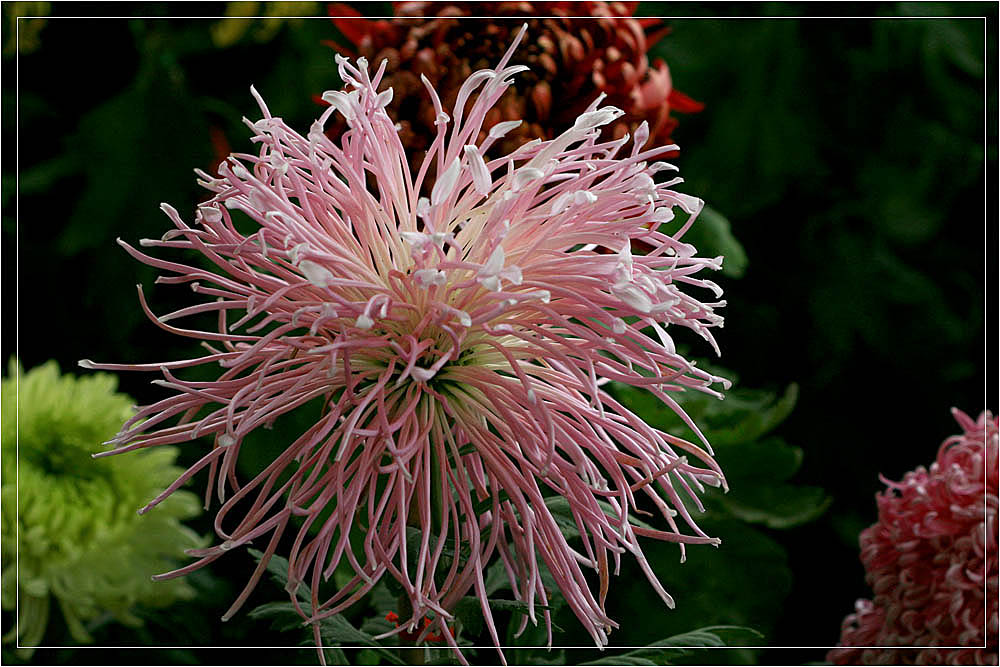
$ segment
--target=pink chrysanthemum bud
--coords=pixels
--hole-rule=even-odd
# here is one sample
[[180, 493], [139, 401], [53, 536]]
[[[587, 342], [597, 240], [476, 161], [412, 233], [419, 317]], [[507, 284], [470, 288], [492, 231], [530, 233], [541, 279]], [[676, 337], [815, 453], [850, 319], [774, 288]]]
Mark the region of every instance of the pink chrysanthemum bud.
[[[861, 555], [875, 599], [857, 601], [855, 613], [845, 618], [840, 645], [827, 658], [836, 664], [995, 665], [998, 660], [998, 420], [986, 411], [975, 421], [959, 410], [952, 411], [965, 433], [946, 439], [929, 471], [921, 467], [909, 473], [899, 483], [883, 480], [890, 490], [877, 495], [880, 521], [860, 534]], [[888, 648], [901, 646], [926, 648]]]
[[[673, 604], [643, 556], [639, 537], [689, 544], [719, 544], [697, 527], [684, 500], [700, 508], [697, 491], [726, 483], [705, 439], [671, 396], [690, 389], [715, 395], [728, 384], [677, 354], [670, 336], [688, 328], [715, 347], [710, 328], [723, 324], [715, 302], [705, 303], [687, 293], [692, 286], [717, 294], [717, 285], [695, 275], [721, 265], [680, 240], [703, 203], [654, 181], [654, 159], [676, 147], [627, 146], [628, 138], [601, 142], [601, 128], [622, 112], [593, 104], [571, 129], [549, 141], [535, 141], [502, 158], [484, 161], [496, 133], [477, 143], [486, 116], [522, 68], [507, 65], [516, 43], [495, 69], [473, 73], [448, 115], [428, 85], [438, 120], [436, 137], [415, 176], [385, 106], [392, 92], [377, 93], [385, 64], [371, 77], [365, 61], [337, 60], [346, 89], [325, 95], [330, 105], [304, 138], [271, 114], [255, 91], [264, 119], [248, 122], [260, 152], [234, 155], [201, 184], [216, 194], [186, 223], [171, 206], [162, 207], [177, 229], [141, 245], [198, 252], [207, 262], [190, 265], [154, 258], [122, 243], [131, 256], [170, 274], [157, 282], [187, 285], [206, 301], [156, 318], [139, 289], [142, 309], [164, 330], [202, 340], [209, 353], [200, 358], [148, 365], [86, 364], [89, 369], [160, 371], [173, 395], [140, 410], [113, 441], [115, 453], [209, 437], [214, 443], [197, 463], [143, 510], [148, 510], [205, 468], [220, 505], [215, 525], [221, 544], [193, 553], [199, 560], [162, 578], [185, 575], [254, 540], [266, 540], [265, 557], [224, 618], [243, 606], [289, 526], [295, 535], [287, 549], [291, 598], [300, 584], [311, 589], [311, 609], [299, 609], [318, 634], [318, 621], [347, 609], [387, 575], [403, 586], [410, 614], [393, 632], [433, 634], [458, 649], [448, 627], [454, 605], [471, 590], [480, 599], [489, 632], [499, 645], [484, 586], [483, 570], [493, 556], [502, 560], [517, 599], [528, 605], [527, 624], [547, 598], [539, 567], [548, 568], [575, 614], [601, 646], [616, 623], [603, 610], [610, 577], [623, 553], [633, 554], [666, 604]], [[317, 398], [324, 408], [313, 425], [249, 482], [238, 478], [236, 464], [248, 433]], [[646, 388], [689, 423], [706, 448], [650, 427], [601, 388], [609, 379]], [[567, 541], [546, 498], [565, 498], [583, 540], [577, 549]], [[672, 237], [655, 229], [675, 206], [691, 213], [691, 220]], [[177, 328], [175, 319], [215, 313], [218, 331]], [[223, 370], [215, 381], [184, 380], [183, 368], [216, 364]], [[355, 571], [352, 580], [329, 593], [323, 585], [342, 561]], [[335, 112], [350, 126], [336, 145], [323, 132]], [[663, 528], [629, 523], [633, 512], [656, 509]], [[407, 528], [420, 530], [420, 548], [407, 551]], [[654, 249], [644, 256], [631, 255], [635, 239]], [[586, 571], [596, 571], [601, 590], [591, 591]], [[359, 521], [362, 544], [348, 542]], [[432, 189], [423, 187], [430, 172], [438, 174]], [[463, 556], [443, 560], [445, 548]]]

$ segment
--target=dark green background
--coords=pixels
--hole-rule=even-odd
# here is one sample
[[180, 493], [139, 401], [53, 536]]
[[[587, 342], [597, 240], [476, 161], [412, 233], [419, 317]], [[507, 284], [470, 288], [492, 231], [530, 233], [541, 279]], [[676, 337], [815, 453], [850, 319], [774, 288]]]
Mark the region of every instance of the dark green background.
[[[676, 551], [651, 547], [651, 558], [705, 597], [693, 607], [721, 610], [716, 616], [764, 629], [771, 646], [830, 646], [838, 639], [840, 621], [867, 592], [857, 552], [857, 531], [874, 521], [879, 472], [892, 479], [933, 459], [940, 441], [957, 430], [948, 410], [955, 405], [974, 415], [997, 406], [997, 207], [996, 4], [792, 4], [644, 3], [642, 15], [713, 15], [714, 19], [670, 19], [674, 31], [653, 50], [670, 64], [675, 86], [707, 105], [703, 113], [683, 117], [676, 133], [685, 188], [728, 217], [750, 260], [743, 278], [720, 280], [727, 292], [726, 328], [717, 335], [724, 354], [718, 363], [738, 374], [743, 386], [781, 391], [790, 381], [799, 383], [799, 404], [778, 432], [806, 454], [797, 481], [824, 487], [834, 503], [822, 518], [802, 528], [743, 539], [743, 525], [718, 526], [727, 548], [746, 554], [744, 571], [714, 571], [698, 564], [676, 565]], [[337, 85], [332, 53], [319, 42], [335, 37], [330, 21], [318, 18], [283, 28], [271, 42], [258, 43], [250, 36], [224, 51], [212, 46], [207, 18], [50, 18], [33, 53], [3, 60], [3, 360], [17, 351], [26, 368], [52, 358], [74, 373], [76, 360], [155, 361], [190, 355], [190, 341], [171, 338], [143, 319], [132, 285], [141, 282], [160, 313], [185, 303], [186, 291], [152, 286], [153, 273], [120, 250], [113, 240], [158, 236], [167, 228], [160, 201], [189, 212], [200, 196], [191, 169], [211, 164], [210, 126], [224, 133], [235, 151], [248, 146], [240, 116], [258, 117], [248, 86], [255, 84], [275, 114], [304, 129], [318, 110], [310, 96]], [[301, 638], [240, 616], [224, 626], [215, 621], [252, 564], [233, 558], [194, 579], [204, 593], [198, 601], [151, 618], [141, 633], [109, 629], [99, 639], [108, 643], [293, 644]], [[625, 576], [609, 607], [624, 624], [619, 643], [642, 643], [668, 634], [659, 626], [693, 629], [717, 620], [684, 616], [683, 600], [669, 620], [631, 576]], [[82, 652], [39, 651], [36, 660], [70, 662], [207, 662], [314, 661], [312, 651], [115, 653], [94, 649]], [[223, 3], [55, 4], [53, 15], [222, 15]], [[773, 650], [763, 655], [766, 662], [821, 660], [824, 650]], [[125, 375], [121, 388], [144, 402], [155, 396], [146, 377]], [[258, 605], [283, 595], [275, 588], [255, 594]], [[984, 19], [903, 18], [923, 15], [988, 16]], [[883, 18], [817, 18], [826, 12]], [[587, 644], [584, 634], [569, 632], [574, 643]], [[761, 18], [720, 18], [720, 13]]]

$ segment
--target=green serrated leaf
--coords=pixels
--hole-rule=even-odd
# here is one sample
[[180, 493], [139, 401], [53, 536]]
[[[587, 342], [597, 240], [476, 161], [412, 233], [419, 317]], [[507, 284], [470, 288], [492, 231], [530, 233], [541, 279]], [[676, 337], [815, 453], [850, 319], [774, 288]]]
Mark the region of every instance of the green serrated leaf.
[[379, 635], [392, 630], [394, 626], [386, 619], [384, 615], [379, 615], [373, 618], [368, 618], [363, 621], [361, 625], [361, 631], [374, 636]]
[[265, 618], [290, 614], [298, 616], [293, 604], [290, 602], [281, 601], [277, 602], [266, 603], [255, 608], [247, 614], [253, 618]]
[[691, 648], [717, 646], [728, 646], [738, 643], [744, 645], [752, 644], [763, 639], [764, 635], [755, 629], [746, 626], [726, 625], [710, 626], [679, 634], [655, 642], [650, 646], [663, 646]]
[[284, 632], [296, 629], [302, 629], [303, 625], [303, 620], [294, 607], [291, 602], [274, 602], [261, 605], [248, 612], [249, 618], [262, 619], [271, 619], [273, 628], [279, 631]]
[[[276, 554], [271, 556], [266, 567], [267, 572], [271, 575], [272, 578], [282, 589], [287, 585], [289, 564], [287, 559]], [[253, 548], [248, 548], [247, 551], [255, 560], [258, 564], [263, 558], [265, 553]]]
[[341, 615], [338, 614], [320, 621], [320, 633], [323, 641], [333, 644], [344, 644], [350, 646], [364, 645], [369, 646], [390, 663], [401, 665], [406, 664], [395, 652], [384, 648], [370, 635], [356, 628]]
[[675, 635], [655, 642], [648, 646], [618, 655], [610, 655], [594, 661], [581, 663], [585, 665], [663, 665], [694, 650], [713, 647], [724, 647], [729, 645], [724, 637], [729, 636], [736, 637], [740, 644], [750, 643], [745, 640], [738, 640], [739, 636], [750, 637], [752, 642], [761, 639], [764, 635], [751, 628], [736, 626], [711, 626]]

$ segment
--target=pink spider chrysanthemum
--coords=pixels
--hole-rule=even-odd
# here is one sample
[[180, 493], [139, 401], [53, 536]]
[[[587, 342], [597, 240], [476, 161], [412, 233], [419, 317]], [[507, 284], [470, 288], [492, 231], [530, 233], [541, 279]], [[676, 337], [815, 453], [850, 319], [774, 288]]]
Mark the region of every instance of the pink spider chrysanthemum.
[[[210, 436], [213, 444], [197, 463], [142, 511], [148, 510], [205, 468], [221, 505], [214, 525], [222, 543], [193, 553], [199, 560], [162, 578], [184, 575], [253, 540], [268, 539], [264, 558], [224, 618], [244, 604], [285, 534], [291, 598], [301, 584], [311, 590], [311, 604], [298, 607], [319, 641], [318, 621], [344, 611], [388, 575], [402, 586], [408, 606], [395, 633], [436, 634], [458, 649], [448, 625], [456, 601], [471, 592], [479, 598], [492, 641], [500, 645], [484, 587], [483, 570], [492, 557], [501, 559], [516, 597], [528, 606], [527, 624], [547, 598], [539, 568], [547, 567], [572, 610], [600, 646], [616, 623], [603, 610], [610, 577], [624, 552], [634, 555], [662, 599], [673, 606], [642, 554], [640, 536], [686, 544], [719, 544], [697, 527], [683, 499], [701, 507], [696, 492], [725, 483], [703, 436], [670, 395], [689, 389], [720, 396], [712, 385], [729, 385], [676, 353], [668, 328], [687, 327], [716, 347], [709, 328], [723, 324], [713, 308], [681, 290], [690, 286], [720, 296], [717, 285], [694, 274], [721, 266], [721, 258], [702, 259], [681, 239], [703, 202], [670, 189], [679, 179], [656, 183], [654, 174], [674, 167], [653, 160], [676, 146], [643, 148], [649, 133], [642, 125], [623, 154], [628, 138], [601, 142], [599, 130], [622, 112], [595, 102], [568, 131], [550, 141], [533, 141], [507, 156], [485, 162], [489, 147], [518, 123], [502, 123], [483, 133], [484, 118], [523, 67], [507, 66], [517, 41], [495, 69], [475, 72], [460, 89], [451, 119], [428, 86], [438, 117], [438, 134], [415, 178], [385, 107], [393, 91], [376, 92], [385, 64], [371, 77], [365, 61], [337, 60], [346, 90], [323, 95], [330, 105], [304, 138], [271, 114], [255, 91], [264, 119], [250, 123], [260, 153], [234, 155], [202, 184], [216, 195], [198, 208], [193, 225], [163, 204], [176, 229], [143, 245], [200, 252], [211, 269], [154, 258], [121, 243], [134, 258], [171, 274], [156, 282], [187, 285], [207, 301], [157, 318], [138, 291], [143, 310], [164, 330], [202, 340], [210, 353], [197, 359], [139, 365], [80, 363], [91, 369], [160, 371], [171, 396], [139, 410], [115, 439], [112, 454]], [[246, 434], [315, 399], [323, 401], [323, 415], [252, 480], [239, 480], [236, 465]], [[707, 448], [649, 426], [600, 387], [609, 380], [644, 387], [682, 417]], [[582, 539], [577, 549], [565, 538], [546, 498], [564, 497]], [[174, 328], [173, 319], [216, 313], [217, 332]], [[176, 371], [205, 364], [222, 366], [213, 381], [185, 381]], [[344, 115], [350, 128], [336, 145], [322, 131], [332, 113]], [[673, 236], [656, 231], [678, 206], [692, 216]], [[641, 507], [660, 512], [662, 528], [634, 525], [628, 518]], [[354, 577], [332, 592], [323, 583], [346, 560]], [[438, 174], [427, 198], [419, 194], [429, 172]], [[236, 217], [256, 224], [249, 236], [237, 230]], [[407, 550], [408, 530], [419, 529], [419, 546]], [[632, 241], [640, 241], [653, 251], [633, 257]], [[348, 541], [357, 522], [364, 528], [358, 545]], [[599, 591], [591, 590], [586, 571], [596, 571]], [[549, 610], [539, 609], [550, 631]]]
[[874, 600], [857, 600], [856, 611], [844, 620], [840, 648], [830, 651], [828, 659], [835, 664], [997, 664], [998, 604], [998, 420], [988, 411], [975, 420], [959, 410], [952, 411], [964, 433], [949, 438], [942, 444], [935, 462], [927, 469], [919, 467], [898, 483], [882, 479], [890, 489], [877, 495], [880, 521], [861, 533], [861, 558], [874, 593]]

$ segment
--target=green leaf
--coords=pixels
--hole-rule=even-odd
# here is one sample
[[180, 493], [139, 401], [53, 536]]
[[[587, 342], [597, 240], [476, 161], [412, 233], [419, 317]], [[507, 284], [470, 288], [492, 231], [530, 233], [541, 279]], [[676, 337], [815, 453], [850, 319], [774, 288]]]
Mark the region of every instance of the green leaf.
[[[788, 417], [797, 401], [798, 395], [798, 384], [791, 383], [780, 398], [775, 400], [774, 393], [750, 390], [735, 390], [722, 401], [707, 396], [703, 397], [708, 408], [704, 427], [712, 433], [712, 442], [720, 445], [735, 442], [747, 443], [757, 439], [770, 432]], [[739, 421], [730, 418], [735, 415]]]
[[761, 639], [764, 635], [750, 628], [738, 626], [712, 626], [676, 635], [654, 642], [649, 646], [617, 655], [609, 655], [593, 661], [582, 663], [584, 665], [660, 665], [671, 664], [671, 661], [699, 648], [724, 647], [728, 645], [723, 635], [731, 635], [740, 643], [749, 643], [739, 637], [751, 638], [755, 641]]
[[[780, 398], [772, 392], [748, 389], [732, 389], [723, 401], [693, 391], [680, 395], [677, 400], [694, 421], [698, 423], [714, 448], [716, 458], [725, 473], [730, 489], [728, 494], [712, 489], [705, 493], [706, 502], [716, 510], [725, 512], [746, 522], [762, 524], [771, 528], [786, 529], [814, 520], [828, 508], [830, 501], [822, 489], [785, 483], [799, 470], [803, 457], [802, 449], [788, 445], [778, 437], [763, 438], [788, 417], [797, 401], [798, 385], [791, 383]], [[696, 437], [677, 415], [659, 405], [659, 401], [647, 392], [617, 384], [613, 389], [626, 406], [659, 428], [690, 438]]]
[[748, 264], [748, 257], [743, 247], [733, 234], [729, 220], [713, 208], [706, 206], [702, 210], [695, 222], [682, 239], [686, 242], [692, 244], [699, 249], [699, 256], [711, 256], [722, 255], [724, 258], [721, 273], [730, 278], [739, 278], [743, 276]]
[[651, 666], [669, 664], [668, 662], [655, 662], [649, 659], [637, 656], [626, 655], [611, 655], [592, 661], [585, 662], [579, 664], [586, 665], [649, 665]]
[[[679, 564], [678, 545], [647, 540], [642, 545], [645, 556], [650, 563], [656, 563], [656, 576], [676, 602], [676, 611], [669, 610], [652, 589], [637, 563], [623, 557], [620, 575], [611, 583], [616, 595], [608, 600], [608, 615], [624, 621], [615, 633], [615, 642], [625, 645], [645, 646], [659, 639], [689, 632], [692, 626], [752, 626], [764, 633], [771, 633], [792, 586], [792, 577], [787, 556], [782, 546], [759, 529], [724, 512], [711, 510], [698, 517], [698, 522], [707, 534], [723, 538], [720, 548], [689, 547], [685, 564]], [[581, 636], [576, 641], [582, 643], [585, 638]]]
[[[272, 619], [272, 628], [283, 632], [303, 628], [304, 622], [290, 601], [265, 603], [248, 612], [248, 617], [256, 619]], [[305, 636], [302, 643], [306, 642]]]
[[385, 614], [396, 609], [398, 605], [398, 597], [402, 590], [395, 594], [389, 590], [388, 581], [395, 581], [390, 577], [383, 577], [369, 593], [367, 598], [371, 605], [375, 610], [379, 618], [383, 618]]
[[484, 629], [484, 620], [480, 603], [477, 598], [470, 596], [466, 596], [459, 600], [452, 611], [454, 615], [471, 636], [478, 636]]
[[487, 569], [485, 579], [485, 590], [487, 595], [490, 596], [500, 590], [506, 589], [510, 589], [510, 584], [505, 567], [502, 561], [498, 560]]
[[798, 486], [790, 484], [758, 485], [741, 491], [735, 488], [728, 495], [715, 494], [714, 501], [718, 503], [734, 516], [750, 523], [759, 523], [775, 529], [786, 529], [812, 521], [824, 513], [832, 501], [821, 488], [810, 486]]
[[[488, 497], [476, 502], [473, 507], [474, 513], [479, 515], [492, 510], [494, 503], [494, 496], [490, 496]], [[496, 496], [498, 503], [502, 503], [509, 499], [510, 497], [506, 491], [502, 490]]]
[[379, 615], [365, 619], [361, 624], [361, 631], [373, 636], [380, 635], [393, 629], [394, 625], [383, 615]]
[[580, 536], [579, 531], [573, 516], [568, 499], [563, 496], [552, 496], [545, 498], [545, 504], [549, 509], [555, 522], [566, 539], [572, 539]]
[[[463, 456], [477, 452], [476, 444], [470, 443], [459, 448], [457, 451], [458, 456]], [[447, 454], [447, 458], [451, 461], [453, 461], [455, 457], [454, 453], [449, 449]]]
[[[504, 599], [490, 599], [489, 602], [491, 609], [500, 610], [512, 611], [526, 615], [529, 613], [529, 605], [523, 601]], [[550, 606], [537, 603], [533, 604], [536, 610], [547, 610], [551, 608]]]
[[327, 665], [349, 665], [350, 662], [343, 650], [338, 647], [324, 647], [323, 650]]
[[[563, 496], [552, 496], [545, 498], [545, 503], [564, 536], [569, 539], [580, 536], [576, 522], [573, 517], [572, 509], [567, 498]], [[618, 514], [607, 501], [597, 500], [602, 510], [606, 515], [614, 520], [618, 521]], [[648, 524], [630, 516], [629, 523], [634, 526], [649, 529], [654, 529]]]
[[356, 662], [360, 665], [378, 665], [379, 663], [378, 653], [369, 649], [364, 649], [358, 652]]
[[[484, 621], [481, 603], [477, 596], [466, 596], [459, 600], [452, 612], [472, 636], [480, 634], [484, 628]], [[490, 610], [509, 611], [528, 616], [528, 604], [522, 601], [503, 599], [489, 599]], [[541, 611], [552, 609], [547, 605], [535, 603], [536, 619]]]
[[772, 481], [789, 479], [798, 471], [803, 459], [803, 454], [800, 448], [789, 446], [781, 438], [769, 437], [762, 440], [751, 442], [721, 445], [716, 447], [717, 458], [724, 469], [731, 486], [744, 486], [749, 483], [757, 483], [761, 479]]
[[320, 622], [320, 631], [323, 641], [335, 644], [344, 644], [350, 646], [364, 645], [369, 646], [391, 663], [402, 665], [406, 663], [398, 657], [395, 652], [384, 648], [370, 635], [357, 629], [341, 615], [337, 614]]
[[[371, 646], [380, 652], [384, 650], [370, 634], [354, 627], [339, 614], [321, 622], [321, 634], [326, 642], [333, 644], [342, 643], [352, 645], [362, 644]], [[304, 623], [294, 606], [291, 602], [276, 602], [263, 605], [250, 612], [250, 616], [255, 618], [276, 617], [273, 625], [277, 630], [286, 631], [303, 627]], [[283, 557], [275, 555], [268, 561], [267, 570], [274, 581], [284, 589], [288, 580], [288, 561]], [[303, 609], [308, 611], [311, 607], [308, 593], [305, 587], [300, 587], [298, 593]], [[253, 549], [247, 549], [259, 563], [263, 556], [263, 552]], [[387, 626], [378, 628], [379, 633], [392, 629]], [[384, 652], [392, 656], [390, 663], [397, 659], [390, 650]], [[289, 617], [285, 623], [279, 623], [283, 616]], [[376, 622], [387, 623], [382, 619], [377, 617]], [[348, 664], [345, 662], [333, 662], [333, 664]], [[405, 664], [400, 661], [395, 664]]]
[[[276, 554], [271, 556], [266, 567], [267, 572], [271, 575], [272, 579], [282, 588], [286, 586], [288, 579], [288, 570], [289, 564], [287, 559]], [[264, 553], [256, 549], [248, 548], [247, 551], [258, 563], [263, 559]]]
[[735, 644], [750, 645], [757, 643], [764, 638], [763, 634], [752, 628], [744, 626], [728, 625], [710, 626], [679, 634], [655, 642], [650, 646], [677, 647], [699, 647], [730, 646]]
[[[793, 409], [798, 397], [798, 385], [792, 382], [779, 399], [772, 391], [738, 388], [729, 391], [723, 400], [698, 392], [690, 391], [675, 395], [675, 399], [706, 435], [714, 447], [752, 442], [770, 432], [786, 419]], [[697, 437], [672, 410], [666, 409], [660, 401], [649, 392], [615, 382], [613, 390], [623, 403], [652, 425], [675, 434], [691, 438]], [[724, 371], [712, 369], [717, 373], [725, 376], [732, 375]]]

